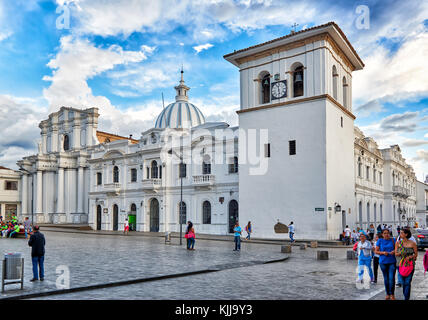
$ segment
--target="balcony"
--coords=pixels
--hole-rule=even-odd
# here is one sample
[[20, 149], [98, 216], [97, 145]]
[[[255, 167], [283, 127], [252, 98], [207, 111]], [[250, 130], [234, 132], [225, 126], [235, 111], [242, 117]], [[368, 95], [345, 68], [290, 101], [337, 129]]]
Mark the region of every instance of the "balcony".
[[143, 190], [154, 191], [155, 191], [162, 187], [162, 179], [156, 178], [152, 178], [154, 179], [146, 179], [142, 181], [142, 186]]
[[410, 192], [409, 189], [407, 189], [401, 186], [393, 186], [393, 192], [394, 196], [396, 196], [404, 198], [408, 198], [410, 196]]
[[207, 175], [199, 175], [193, 176], [193, 185], [196, 187], [209, 187], [215, 184], [215, 175], [205, 174]]
[[121, 187], [121, 184], [119, 183], [109, 183], [104, 185], [104, 189], [107, 194], [110, 195], [116, 196], [119, 195]]

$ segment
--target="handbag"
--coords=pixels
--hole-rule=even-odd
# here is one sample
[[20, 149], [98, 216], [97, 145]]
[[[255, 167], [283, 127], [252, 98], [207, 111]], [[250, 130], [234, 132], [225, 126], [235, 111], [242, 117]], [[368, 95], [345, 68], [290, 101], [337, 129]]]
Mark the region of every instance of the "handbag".
[[401, 276], [406, 277], [410, 275], [413, 271], [414, 267], [413, 262], [411, 259], [407, 264], [404, 260], [403, 262], [404, 258], [400, 261], [399, 272]]

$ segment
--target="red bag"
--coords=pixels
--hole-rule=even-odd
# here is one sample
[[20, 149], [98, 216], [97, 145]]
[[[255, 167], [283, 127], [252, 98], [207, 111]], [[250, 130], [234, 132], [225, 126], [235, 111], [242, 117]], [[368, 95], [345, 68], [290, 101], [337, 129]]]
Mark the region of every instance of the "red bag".
[[401, 276], [405, 277], [409, 276], [412, 272], [414, 268], [413, 262], [411, 259], [408, 264], [405, 264], [404, 261], [402, 266], [400, 262], [399, 271], [399, 272]]
[[190, 232], [186, 233], [184, 237], [187, 239], [191, 238], [195, 238], [195, 234], [193, 232]]
[[356, 251], [358, 246], [358, 242], [356, 242], [353, 247], [353, 250]]

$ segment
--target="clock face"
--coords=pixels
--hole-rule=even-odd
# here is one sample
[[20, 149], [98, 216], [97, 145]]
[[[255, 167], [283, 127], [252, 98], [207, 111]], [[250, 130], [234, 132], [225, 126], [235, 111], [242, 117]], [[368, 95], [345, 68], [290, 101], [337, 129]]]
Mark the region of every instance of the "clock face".
[[271, 88], [272, 98], [273, 99], [278, 99], [283, 97], [286, 96], [287, 89], [286, 82], [287, 81], [278, 81], [280, 82], [273, 83]]

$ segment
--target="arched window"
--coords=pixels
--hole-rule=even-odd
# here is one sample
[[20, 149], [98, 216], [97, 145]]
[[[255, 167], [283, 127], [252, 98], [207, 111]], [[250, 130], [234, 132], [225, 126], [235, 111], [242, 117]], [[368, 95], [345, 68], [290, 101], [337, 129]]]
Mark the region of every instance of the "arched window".
[[203, 204], [203, 224], [211, 224], [211, 205], [209, 201], [204, 201]]
[[360, 200], [359, 205], [359, 223], [362, 228], [363, 215], [362, 210], [362, 203]]
[[362, 166], [361, 159], [359, 156], [358, 161], [358, 177], [362, 177]]
[[210, 156], [206, 155], [204, 156], [202, 172], [204, 174], [211, 174], [211, 161]]
[[303, 82], [304, 84], [303, 71], [303, 66], [299, 66], [297, 67], [296, 67], [293, 73], [293, 97], [303, 96], [304, 94], [304, 87]]
[[337, 71], [336, 66], [333, 66], [332, 71], [333, 84], [332, 82], [333, 89], [332, 87], [333, 94], [333, 98], [337, 100], [337, 83], [338, 75]]
[[119, 183], [119, 169], [116, 165], [113, 169], [113, 182], [115, 183]]
[[157, 179], [158, 177], [158, 166], [156, 161], [152, 161], [151, 166], [151, 178], [153, 179]]
[[270, 75], [269, 73], [265, 75], [264, 75], [261, 81], [261, 94], [262, 100], [261, 98], [261, 103], [269, 103], [270, 101]]
[[182, 224], [186, 224], [187, 212], [187, 207], [185, 202], [181, 202], [180, 204], [179, 202], [179, 211], [180, 223]]
[[348, 84], [346, 83], [346, 79], [344, 76], [342, 80], [343, 86], [343, 106], [346, 108], [348, 108]]
[[68, 135], [64, 135], [64, 140], [63, 145], [64, 151], [68, 151], [70, 148], [69, 141], [69, 137]]

